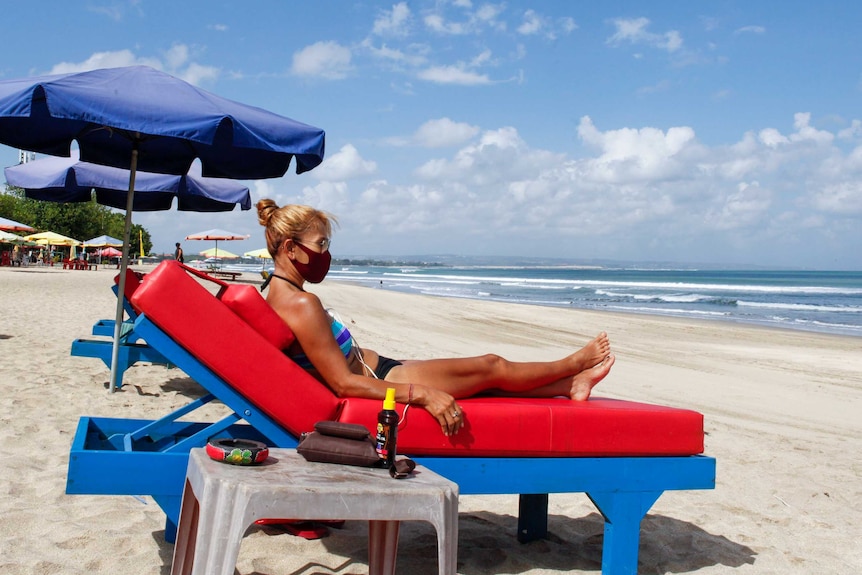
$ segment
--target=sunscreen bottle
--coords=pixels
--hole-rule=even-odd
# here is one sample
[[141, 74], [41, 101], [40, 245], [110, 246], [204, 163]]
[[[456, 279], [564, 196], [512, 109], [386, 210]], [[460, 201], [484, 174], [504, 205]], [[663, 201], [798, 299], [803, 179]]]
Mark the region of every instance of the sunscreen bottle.
[[387, 388], [383, 408], [378, 415], [378, 419], [376, 441], [376, 450], [381, 461], [381, 465], [385, 468], [389, 468], [395, 463], [398, 419], [398, 415], [395, 409], [395, 388]]

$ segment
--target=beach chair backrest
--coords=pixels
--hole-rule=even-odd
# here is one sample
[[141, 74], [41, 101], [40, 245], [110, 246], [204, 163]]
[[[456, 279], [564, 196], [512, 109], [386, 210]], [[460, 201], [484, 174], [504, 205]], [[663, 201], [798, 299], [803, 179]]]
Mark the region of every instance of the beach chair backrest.
[[[189, 273], [220, 285], [219, 297], [230, 291], [226, 284], [197, 271], [191, 272], [175, 260], [164, 261], [146, 276], [132, 297], [132, 301], [150, 321], [248, 400], [296, 436], [311, 430], [317, 421], [336, 418], [340, 402], [333, 392], [287, 357], [276, 345], [287, 340], [285, 334], [263, 336], [197, 281]], [[278, 317], [258, 295], [265, 308], [258, 307], [258, 312], [268, 311]]]
[[[125, 294], [125, 299], [131, 306], [131, 298], [134, 293], [141, 284], [141, 281], [144, 276], [144, 274], [133, 270], [127, 267], [126, 272], [126, 280], [124, 292]], [[117, 274], [114, 278], [114, 284], [119, 287], [120, 274]], [[132, 306], [135, 312], [139, 311]], [[133, 317], [130, 311], [129, 315]]]
[[269, 305], [254, 286], [248, 285], [230, 284], [219, 295], [219, 299], [230, 309], [278, 349], [285, 350], [295, 341], [295, 336], [292, 331], [287, 325]]

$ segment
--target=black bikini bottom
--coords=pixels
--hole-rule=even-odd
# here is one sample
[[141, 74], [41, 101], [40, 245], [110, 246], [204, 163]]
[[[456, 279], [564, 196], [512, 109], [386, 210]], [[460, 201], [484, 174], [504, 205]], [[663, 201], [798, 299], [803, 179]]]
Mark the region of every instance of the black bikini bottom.
[[379, 356], [377, 366], [374, 372], [378, 379], [384, 380], [387, 374], [395, 367], [402, 365], [402, 362], [382, 356]]

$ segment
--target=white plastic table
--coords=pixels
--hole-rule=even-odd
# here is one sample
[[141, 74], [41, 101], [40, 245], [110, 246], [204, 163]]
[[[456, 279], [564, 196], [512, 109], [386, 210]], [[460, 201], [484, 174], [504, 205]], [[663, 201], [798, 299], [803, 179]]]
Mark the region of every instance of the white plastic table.
[[269, 459], [259, 466], [237, 466], [214, 461], [200, 448], [195, 448], [190, 454], [171, 572], [172, 575], [233, 575], [244, 531], [258, 519], [287, 517], [299, 520], [369, 520], [369, 574], [374, 575], [394, 575], [398, 540], [399, 522], [403, 520], [424, 520], [432, 524], [437, 530], [439, 574], [455, 575], [457, 559], [458, 515], [458, 488], [456, 484], [420, 465], [409, 478], [397, 480], [390, 477], [387, 470], [308, 462], [293, 449], [270, 449]]

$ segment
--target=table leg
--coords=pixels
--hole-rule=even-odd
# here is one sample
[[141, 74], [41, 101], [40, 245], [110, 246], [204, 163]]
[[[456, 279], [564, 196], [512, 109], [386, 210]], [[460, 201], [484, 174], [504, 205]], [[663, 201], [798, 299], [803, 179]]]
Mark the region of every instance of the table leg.
[[193, 567], [197, 536], [197, 531], [200, 509], [199, 502], [187, 480], [186, 482], [181, 505], [180, 521], [178, 526], [171, 569], [171, 575], [189, 575]]
[[368, 549], [369, 575], [394, 575], [396, 562], [400, 522], [396, 521], [369, 520], [369, 538]]

